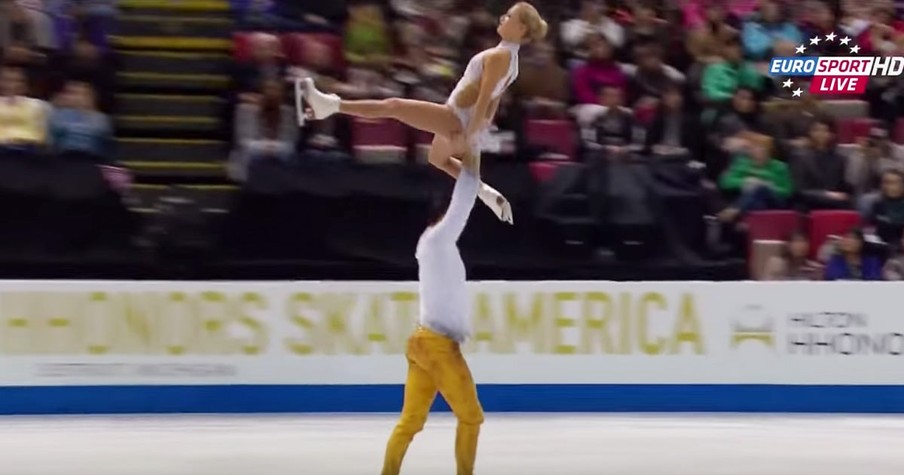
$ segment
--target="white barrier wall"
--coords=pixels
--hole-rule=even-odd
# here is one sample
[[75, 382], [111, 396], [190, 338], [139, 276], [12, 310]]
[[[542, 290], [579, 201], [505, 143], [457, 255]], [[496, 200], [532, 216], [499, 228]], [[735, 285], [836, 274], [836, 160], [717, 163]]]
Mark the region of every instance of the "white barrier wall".
[[[487, 410], [824, 411], [904, 411], [904, 310], [904, 286], [892, 283], [749, 283], [473, 282], [473, 339], [465, 348]], [[391, 411], [399, 408], [406, 367], [404, 343], [416, 323], [418, 306], [415, 283], [295, 282], [246, 283], [180, 282], [28, 282], [0, 282], [0, 413], [89, 412], [148, 412]]]

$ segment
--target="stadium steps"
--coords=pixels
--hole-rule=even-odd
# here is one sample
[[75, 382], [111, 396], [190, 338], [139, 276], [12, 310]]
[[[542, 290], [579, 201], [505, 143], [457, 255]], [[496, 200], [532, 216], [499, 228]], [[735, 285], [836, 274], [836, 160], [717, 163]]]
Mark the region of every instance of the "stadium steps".
[[122, 11], [119, 33], [112, 39], [120, 61], [117, 97], [119, 106], [115, 120], [118, 137], [118, 159], [135, 173], [138, 182], [170, 183], [190, 181], [194, 178], [222, 181], [226, 178], [224, 162], [228, 154], [227, 145], [221, 141], [230, 124], [223, 124], [226, 102], [223, 98], [227, 93], [230, 83], [232, 32], [234, 24], [228, 0], [123, 0], [118, 4]]
[[224, 141], [209, 140], [166, 139], [146, 138], [124, 138], [118, 140], [117, 157], [118, 161], [147, 162], [187, 162], [191, 161], [200, 162], [221, 162], [225, 160], [228, 154], [228, 146]]
[[129, 207], [134, 212], [142, 214], [154, 214], [158, 212], [157, 204], [163, 197], [177, 195], [190, 198], [197, 203], [202, 212], [213, 214], [223, 214], [227, 213], [239, 190], [236, 186], [228, 185], [206, 185], [202, 184], [168, 185], [137, 184], [130, 191]]

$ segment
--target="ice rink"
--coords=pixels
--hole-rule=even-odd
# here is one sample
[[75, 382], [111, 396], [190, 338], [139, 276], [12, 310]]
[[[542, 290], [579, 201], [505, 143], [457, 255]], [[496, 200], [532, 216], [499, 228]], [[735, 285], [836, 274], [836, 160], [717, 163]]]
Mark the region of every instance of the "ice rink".
[[[825, 475], [901, 475], [904, 471], [904, 417], [797, 416], [591, 415], [487, 415], [478, 456], [479, 475], [595, 475], [602, 474], [675, 475], [816, 474]], [[0, 475], [362, 475], [379, 473], [383, 446], [396, 418], [391, 415], [357, 416], [320, 416], [226, 417], [214, 416], [169, 417], [7, 418], [0, 420]], [[410, 448], [403, 474], [416, 475], [453, 474], [454, 421], [448, 414], [434, 415]]]

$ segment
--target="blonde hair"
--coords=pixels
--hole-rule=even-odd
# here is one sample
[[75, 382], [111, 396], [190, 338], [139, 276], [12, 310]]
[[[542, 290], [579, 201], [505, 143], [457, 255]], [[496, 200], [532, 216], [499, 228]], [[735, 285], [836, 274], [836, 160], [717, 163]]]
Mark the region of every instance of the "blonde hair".
[[519, 19], [527, 28], [525, 38], [533, 42], [542, 40], [546, 37], [548, 30], [548, 23], [542, 17], [536, 8], [528, 2], [519, 2], [514, 6], [519, 7]]

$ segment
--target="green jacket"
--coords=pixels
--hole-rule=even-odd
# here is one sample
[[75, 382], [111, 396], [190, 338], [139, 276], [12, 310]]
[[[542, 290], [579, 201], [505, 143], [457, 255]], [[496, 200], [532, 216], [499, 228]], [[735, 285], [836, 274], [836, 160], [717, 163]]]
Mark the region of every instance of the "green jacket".
[[724, 190], [733, 191], [741, 191], [745, 180], [752, 177], [757, 178], [769, 184], [776, 193], [784, 198], [790, 196], [792, 191], [792, 182], [789, 168], [786, 163], [771, 158], [764, 166], [757, 166], [752, 159], [746, 156], [739, 156], [734, 158], [730, 167], [720, 178], [720, 185]]
[[744, 86], [759, 91], [763, 85], [763, 78], [751, 64], [746, 62], [738, 66], [725, 62], [708, 65], [704, 71], [702, 79], [702, 90], [705, 97], [712, 101], [722, 101], [730, 99], [738, 88]]

